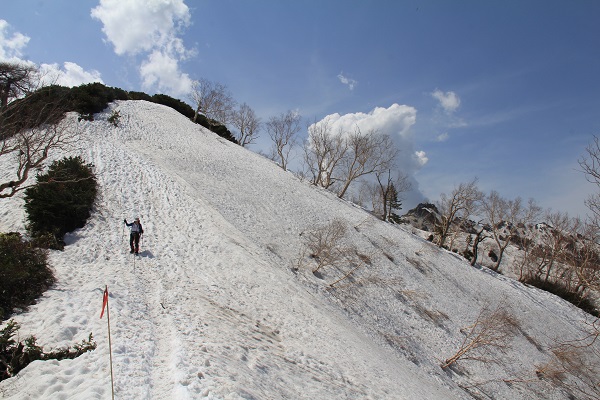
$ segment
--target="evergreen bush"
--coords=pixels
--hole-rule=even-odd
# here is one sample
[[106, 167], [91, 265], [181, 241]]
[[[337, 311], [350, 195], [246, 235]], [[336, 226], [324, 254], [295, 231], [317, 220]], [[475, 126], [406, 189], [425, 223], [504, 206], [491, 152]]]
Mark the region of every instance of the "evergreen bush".
[[70, 91], [70, 97], [71, 109], [79, 113], [82, 119], [93, 120], [93, 115], [104, 110], [110, 102], [117, 100], [127, 100], [129, 95], [122, 89], [108, 87], [98, 82], [74, 87]]
[[225, 125], [223, 125], [217, 121], [208, 118], [201, 114], [197, 116], [196, 122], [202, 126], [210, 130], [220, 136], [234, 143], [239, 144], [231, 132], [227, 128]]
[[[195, 113], [193, 108], [185, 102], [163, 94], [156, 94], [152, 96], [142, 92], [127, 92], [119, 88], [108, 87], [100, 83], [96, 82], [71, 88], [54, 85], [44, 87], [22, 99], [12, 102], [9, 108], [0, 115], [0, 132], [8, 136], [22, 129], [36, 127], [43, 124], [56, 122], [63, 118], [66, 112], [73, 111], [79, 113], [79, 120], [93, 121], [96, 113], [101, 112], [107, 108], [109, 103], [118, 100], [144, 100], [167, 106], [192, 119]], [[228, 140], [237, 143], [236, 139], [226, 126], [214, 120], [210, 120], [203, 115], [199, 115], [196, 122]]]
[[[172, 108], [188, 118], [193, 119], [195, 112], [193, 108], [187, 104], [179, 100], [163, 94], [155, 94], [150, 101]], [[217, 121], [208, 119], [206, 116], [199, 114], [196, 120], [197, 123], [224, 138], [237, 144], [237, 141], [231, 132], [227, 128], [227, 127]]]
[[40, 89], [35, 92], [30, 94], [23, 98], [15, 100], [9, 104], [7, 108], [0, 113], [0, 125], [1, 139], [7, 138], [24, 129], [29, 129], [37, 127], [44, 124], [55, 124], [61, 120], [69, 109], [68, 99], [69, 89], [56, 85], [52, 85]]
[[27, 337], [23, 342], [17, 342], [14, 338], [17, 334], [20, 327], [13, 319], [0, 331], [0, 381], [14, 376], [31, 362], [38, 360], [47, 360], [54, 359], [58, 360], [67, 359], [73, 359], [88, 351], [94, 350], [97, 346], [91, 333], [87, 340], [82, 340], [82, 342], [71, 347], [57, 349], [46, 353], [36, 342], [36, 338], [32, 336]]
[[36, 185], [25, 190], [25, 209], [27, 216], [27, 229], [31, 237], [43, 239], [48, 242], [48, 234], [53, 235], [56, 245], [51, 245], [50, 248], [61, 250], [64, 246], [63, 238], [65, 234], [83, 226], [90, 214], [97, 192], [97, 182], [92, 170], [93, 166], [85, 163], [80, 156], [61, 159], [52, 163], [47, 173], [38, 175]]
[[153, 97], [143, 92], [131, 91], [130, 91], [126, 94], [128, 94], [128, 99], [131, 100], [143, 100], [151, 102], [153, 102], [152, 98]]
[[49, 287], [54, 283], [55, 279], [52, 272], [47, 264], [47, 256], [46, 251], [35, 247], [30, 243], [23, 240], [19, 233], [1, 233], [0, 238], [0, 320], [8, 317], [14, 308], [24, 308], [30, 305]]
[[114, 126], [117, 127], [119, 126], [121, 116], [118, 110], [114, 110], [110, 117], [106, 120]]
[[566, 285], [560, 282], [554, 282], [542, 279], [538, 277], [527, 277], [521, 280], [521, 282], [538, 288], [560, 297], [586, 312], [596, 317], [600, 317], [600, 310], [597, 309], [593, 301], [589, 298], [579, 293], [569, 289]]
[[152, 101], [155, 103], [164, 105], [169, 107], [177, 111], [181, 114], [191, 119], [194, 115], [194, 111], [191, 106], [179, 100], [163, 94], [156, 94], [152, 97]]

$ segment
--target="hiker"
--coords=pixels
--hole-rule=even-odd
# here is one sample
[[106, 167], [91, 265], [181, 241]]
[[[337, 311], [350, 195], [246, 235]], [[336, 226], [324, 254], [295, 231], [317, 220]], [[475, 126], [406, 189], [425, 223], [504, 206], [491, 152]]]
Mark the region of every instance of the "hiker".
[[135, 218], [134, 222], [128, 223], [126, 219], [124, 219], [124, 223], [129, 227], [131, 231], [130, 236], [130, 245], [131, 249], [130, 253], [138, 254], [139, 250], [139, 244], [140, 238], [143, 233], [143, 229], [141, 224], [139, 218]]

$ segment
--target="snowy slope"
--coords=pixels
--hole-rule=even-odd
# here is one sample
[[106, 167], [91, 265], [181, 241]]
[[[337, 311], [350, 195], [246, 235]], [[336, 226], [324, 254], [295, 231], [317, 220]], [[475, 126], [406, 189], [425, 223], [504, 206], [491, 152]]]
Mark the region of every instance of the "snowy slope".
[[[360, 209], [302, 181], [262, 157], [222, 139], [166, 107], [141, 101], [118, 102], [92, 122], [71, 120], [81, 131], [86, 145], [74, 152], [94, 164], [101, 190], [96, 210], [86, 227], [68, 236], [65, 252], [52, 252], [50, 259], [59, 283], [26, 313], [15, 317], [23, 326], [21, 334], [35, 333], [40, 344], [53, 348], [81, 341], [92, 331], [99, 348], [76, 359], [58, 362], [35, 362], [16, 377], [0, 383], [0, 395], [10, 399], [110, 399], [106, 319], [99, 319], [104, 284], [109, 286], [116, 399], [447, 399], [471, 398], [460, 386], [478, 386], [470, 392], [493, 394], [495, 398], [564, 398], [564, 392], [543, 390], [538, 385], [509, 385], [503, 380], [534, 377], [535, 366], [549, 359], [548, 347], [558, 338], [571, 339], [581, 336], [586, 315], [553, 296], [482, 269], [472, 268], [462, 259], [392, 225], [381, 223]], [[294, 272], [306, 231], [339, 218], [349, 226], [348, 240], [357, 251], [370, 256], [370, 264], [334, 290], [326, 288], [341, 272], [325, 270], [319, 279], [307, 267]], [[447, 373], [438, 364], [455, 352], [463, 339], [462, 328], [473, 323], [483, 306], [505, 305], [519, 322], [519, 332], [508, 354], [495, 354], [498, 364], [467, 363]], [[21, 199], [0, 201], [0, 231], [24, 231]], [[139, 216], [145, 228], [141, 257], [135, 258], [128, 253], [128, 235], [121, 221]], [[122, 115], [119, 128], [105, 122], [114, 109]]]

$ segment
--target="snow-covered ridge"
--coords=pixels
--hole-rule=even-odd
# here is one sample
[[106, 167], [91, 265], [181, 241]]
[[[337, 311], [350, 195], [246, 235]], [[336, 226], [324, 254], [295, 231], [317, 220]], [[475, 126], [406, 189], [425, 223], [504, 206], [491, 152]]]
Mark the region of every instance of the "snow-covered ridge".
[[[478, 390], [493, 393], [496, 398], [564, 398], [564, 393], [544, 390], [542, 385], [509, 385], [502, 380], [535, 376], [535, 367], [550, 357], [546, 350], [557, 338], [572, 339], [580, 336], [586, 316], [581, 311], [556, 297], [485, 270], [470, 267], [466, 261], [396, 227], [382, 222], [324, 190], [316, 189], [262, 157], [221, 138], [166, 107], [142, 101], [117, 102], [92, 122], [76, 122], [86, 143], [76, 152], [94, 165], [101, 191], [97, 207], [87, 226], [68, 236], [65, 252], [53, 252], [50, 258], [59, 282], [30, 311], [15, 318], [23, 325], [22, 334], [34, 333], [42, 345], [56, 347], [82, 340], [92, 331], [99, 348], [76, 359], [57, 362], [34, 362], [16, 378], [0, 382], [0, 396], [11, 399], [110, 399], [106, 320], [99, 319], [104, 284], [109, 286], [116, 398], [125, 399], [433, 399], [472, 398], [458, 386], [488, 382]], [[370, 266], [358, 270], [348, 282], [334, 290], [326, 289], [340, 272], [326, 269], [321, 280], [305, 269], [293, 272], [303, 244], [303, 233], [333, 220], [343, 220], [349, 227], [347, 240], [358, 252], [372, 256]], [[459, 330], [473, 323], [483, 306], [505, 305], [519, 322], [519, 331], [507, 354], [493, 354], [499, 365], [465, 362], [458, 371], [444, 372], [438, 364], [455, 352], [465, 336]], [[21, 200], [12, 199], [0, 201], [0, 231], [24, 230]], [[145, 228], [141, 257], [135, 259], [129, 253], [123, 218], [140, 217]], [[105, 121], [117, 109], [121, 116], [118, 128]]]

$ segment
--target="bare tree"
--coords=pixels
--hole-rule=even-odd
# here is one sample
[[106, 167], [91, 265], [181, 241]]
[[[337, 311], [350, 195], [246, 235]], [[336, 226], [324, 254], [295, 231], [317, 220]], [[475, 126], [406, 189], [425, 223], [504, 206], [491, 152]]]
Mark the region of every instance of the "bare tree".
[[499, 306], [493, 310], [484, 307], [480, 312], [476, 320], [471, 326], [461, 329], [465, 336], [457, 352], [453, 355], [445, 360], [441, 366], [445, 369], [449, 367], [458, 361], [467, 359], [485, 362], [494, 361], [494, 356], [488, 353], [493, 349], [503, 351], [508, 348], [518, 326], [518, 321], [510, 314], [504, 306]]
[[544, 219], [548, 224], [539, 237], [539, 249], [536, 253], [538, 260], [534, 274], [535, 278], [543, 282], [550, 282], [556, 265], [567, 259], [568, 246], [572, 243], [570, 239], [570, 234], [572, 230], [571, 220], [567, 213], [555, 212], [548, 210], [545, 214]]
[[305, 248], [309, 255], [315, 262], [316, 266], [312, 270], [313, 274], [325, 267], [340, 267], [345, 261], [345, 255], [349, 252], [349, 248], [343, 243], [347, 232], [347, 225], [343, 220], [335, 219], [333, 221], [313, 229], [303, 234], [305, 244]]
[[355, 247], [347, 243], [347, 223], [339, 219], [335, 219], [328, 223], [314, 228], [307, 232], [303, 232], [304, 244], [298, 262], [298, 268], [302, 267], [307, 255], [314, 263], [313, 274], [318, 275], [322, 269], [331, 269], [334, 274], [337, 272], [339, 277], [329, 284], [329, 288], [334, 288], [341, 282], [347, 279], [357, 271], [358, 269], [372, 264], [372, 258], [374, 254], [360, 254]]
[[[0, 198], [8, 198], [27, 188], [26, 183], [32, 171], [40, 169], [53, 151], [67, 148], [77, 140], [77, 133], [72, 124], [63, 121], [64, 111], [59, 104], [47, 104], [33, 113], [28, 97], [9, 104], [4, 112], [0, 114], [0, 157], [12, 159], [14, 163], [14, 171], [11, 176], [0, 182]], [[10, 112], [11, 118], [6, 117]]]
[[290, 153], [296, 144], [296, 137], [300, 129], [300, 116], [297, 112], [290, 111], [283, 113], [276, 117], [271, 117], [266, 124], [268, 134], [273, 142], [270, 158], [278, 163], [278, 164], [282, 169], [287, 170]]
[[517, 258], [515, 262], [515, 267], [519, 274], [518, 279], [519, 281], [524, 282], [530, 278], [538, 260], [538, 245], [537, 236], [539, 235], [538, 228], [534, 225], [533, 225], [529, 235], [524, 235], [519, 242], [520, 255]]
[[235, 137], [239, 144], [243, 147], [254, 142], [254, 140], [258, 138], [257, 134], [261, 126], [261, 120], [256, 115], [253, 109], [244, 102], [239, 108], [234, 111], [232, 115], [232, 124], [240, 133]]
[[36, 88], [38, 84], [37, 77], [38, 70], [35, 66], [22, 63], [18, 63], [0, 62], [0, 110], [6, 109], [10, 101], [14, 100], [30, 92]]
[[502, 261], [503, 255], [510, 242], [518, 235], [519, 227], [524, 227], [531, 224], [540, 214], [541, 209], [533, 199], [529, 200], [527, 206], [525, 207], [520, 196], [513, 200], [507, 200], [501, 197], [498, 192], [492, 191], [483, 201], [483, 209], [492, 231], [492, 236], [498, 248], [499, 252], [496, 262], [492, 269], [496, 271], [498, 270]]
[[460, 221], [465, 221], [469, 219], [471, 214], [475, 208], [475, 203], [481, 200], [482, 195], [477, 186], [477, 178], [474, 178], [471, 182], [458, 184], [449, 196], [442, 192], [439, 203], [437, 201], [437, 207], [441, 217], [436, 227], [436, 232], [438, 236], [437, 243], [440, 248], [444, 246], [455, 224]]
[[573, 394], [577, 394], [577, 398], [594, 399], [600, 399], [600, 347], [598, 343], [600, 336], [600, 319], [595, 318], [592, 322], [586, 322], [585, 336], [575, 340], [557, 343], [551, 350], [553, 357], [547, 362], [537, 367], [536, 372], [537, 376], [548, 380], [557, 386], [566, 389]]
[[308, 138], [304, 147], [304, 160], [313, 184], [338, 192], [338, 197], [343, 198], [346, 194], [352, 183], [367, 175], [375, 173], [382, 175], [393, 168], [393, 164], [398, 152], [389, 135], [380, 134], [373, 130], [363, 133], [357, 126], [352, 134], [341, 130], [332, 133], [332, 127], [329, 119], [325, 119], [311, 124], [308, 128]]
[[[588, 287], [600, 291], [600, 261], [598, 253], [597, 244], [600, 240], [600, 191], [586, 199], [586, 205], [593, 214], [593, 219], [589, 222], [578, 224], [583, 228], [579, 235], [588, 240], [582, 240], [578, 251], [574, 253], [574, 263], [580, 281], [584, 283]], [[587, 146], [586, 151], [587, 155], [580, 158], [579, 163], [588, 181], [600, 188], [600, 139], [595, 135], [592, 142]]]
[[391, 168], [398, 152], [389, 135], [379, 134], [375, 130], [370, 130], [364, 135], [357, 126], [354, 132], [347, 137], [348, 147], [347, 156], [341, 160], [341, 172], [340, 181], [342, 185], [337, 197], [343, 198], [349, 187], [354, 181], [363, 176], [380, 171], [385, 171]]
[[[486, 240], [490, 238], [487, 232], [486, 226], [482, 223], [482, 219], [477, 222], [474, 222], [470, 228], [471, 233], [467, 236], [466, 243], [467, 241], [467, 246], [465, 251], [470, 248], [472, 255], [470, 262], [470, 266], [475, 266], [478, 259], [479, 245]], [[472, 212], [471, 215], [476, 214], [480, 207], [480, 202], [476, 202], [477, 210]]]
[[[589, 144], [586, 150], [587, 155], [582, 157], [579, 161], [579, 163], [588, 181], [600, 188], [600, 139], [594, 135], [593, 142]], [[596, 193], [586, 200], [586, 204], [595, 216], [597, 221], [600, 220], [600, 193]], [[600, 229], [600, 224], [596, 223]]]
[[328, 189], [336, 182], [335, 174], [339, 165], [341, 160], [345, 157], [348, 149], [348, 145], [341, 130], [336, 133], [332, 133], [329, 117], [323, 120], [312, 124], [308, 127], [308, 138], [304, 147], [304, 160], [309, 172], [312, 176], [311, 181], [312, 184]]
[[[393, 220], [394, 211], [399, 205], [400, 200], [399, 195], [410, 190], [412, 186], [408, 176], [401, 172], [396, 172], [395, 178], [391, 168], [386, 171], [376, 171], [375, 174], [377, 182], [374, 200], [374, 212], [376, 208], [381, 210], [379, 214], [382, 220], [387, 221]], [[378, 202], [378, 206], [375, 205]]]
[[193, 82], [190, 96], [195, 105], [195, 114], [193, 120], [195, 123], [199, 114], [203, 114], [208, 118], [224, 124], [231, 122], [233, 111], [236, 105], [235, 101], [225, 85], [213, 82], [203, 78]]
[[600, 252], [598, 246], [600, 239], [600, 234], [595, 223], [584, 221], [578, 218], [572, 220], [571, 243], [567, 244], [568, 250], [566, 253], [567, 258], [565, 262], [568, 271], [564, 274], [568, 279], [569, 289], [583, 296], [590, 291], [600, 292]]
[[[486, 230], [486, 226], [482, 225], [482, 221], [475, 222], [470, 219], [475, 216], [480, 216], [482, 205], [482, 200], [485, 194], [477, 189], [472, 193], [473, 199], [470, 201], [466, 201], [463, 209], [459, 216], [458, 225], [459, 223], [459, 228], [452, 234], [449, 248], [454, 249], [454, 242], [459, 231], [465, 231], [469, 233], [466, 241], [472, 245], [471, 251], [473, 254], [471, 261], [471, 266], [475, 265], [478, 257], [477, 253], [480, 244], [484, 241], [489, 238]], [[474, 237], [470, 236], [473, 232]]]

